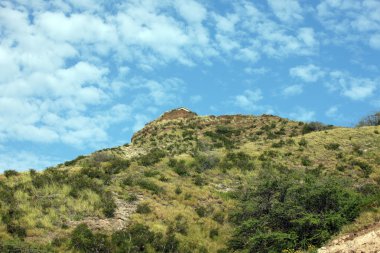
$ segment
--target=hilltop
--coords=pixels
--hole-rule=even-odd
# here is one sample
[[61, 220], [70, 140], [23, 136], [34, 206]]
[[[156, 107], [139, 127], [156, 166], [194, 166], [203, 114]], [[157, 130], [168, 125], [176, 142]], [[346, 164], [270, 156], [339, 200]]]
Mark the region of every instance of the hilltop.
[[313, 252], [337, 236], [364, 230], [380, 220], [380, 126], [353, 128], [342, 128], [315, 122], [307, 123], [294, 121], [271, 115], [237, 115], [201, 116], [185, 108], [178, 108], [165, 113], [134, 134], [130, 144], [102, 150], [93, 153], [39, 172], [33, 170], [23, 173], [8, 170], [0, 178], [0, 252], [10, 252], [17, 249], [33, 249], [39, 252], [245, 252], [293, 252], [297, 250]]

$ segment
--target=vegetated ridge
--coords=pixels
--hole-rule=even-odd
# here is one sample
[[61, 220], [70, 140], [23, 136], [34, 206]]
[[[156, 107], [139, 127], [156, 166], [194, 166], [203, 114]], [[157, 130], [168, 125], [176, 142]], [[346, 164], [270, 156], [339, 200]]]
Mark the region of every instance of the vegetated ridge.
[[364, 126], [356, 128], [344, 128], [313, 122], [309, 123], [297, 122], [271, 115], [252, 116], [244, 115], [200, 116], [185, 108], [179, 108], [165, 113], [133, 135], [131, 143], [118, 147], [101, 150], [40, 172], [33, 170], [21, 173], [8, 169], [0, 177], [0, 252], [220, 252], [313, 252], [325, 245], [319, 252], [345, 252], [344, 243], [361, 235], [380, 221], [380, 126]]

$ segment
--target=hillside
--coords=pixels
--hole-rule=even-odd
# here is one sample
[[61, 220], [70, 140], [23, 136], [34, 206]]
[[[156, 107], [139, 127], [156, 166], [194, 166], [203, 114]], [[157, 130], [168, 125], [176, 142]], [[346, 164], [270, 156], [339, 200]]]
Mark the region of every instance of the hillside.
[[130, 144], [98, 151], [38, 172], [34, 170], [21, 173], [6, 171], [0, 178], [0, 252], [14, 252], [19, 249], [29, 252], [279, 252], [314, 251], [339, 235], [361, 231], [380, 221], [380, 127], [343, 128], [314, 123], [297, 122], [271, 115], [252, 116], [244, 115], [200, 116], [184, 108], [180, 108], [165, 113], [134, 134]]

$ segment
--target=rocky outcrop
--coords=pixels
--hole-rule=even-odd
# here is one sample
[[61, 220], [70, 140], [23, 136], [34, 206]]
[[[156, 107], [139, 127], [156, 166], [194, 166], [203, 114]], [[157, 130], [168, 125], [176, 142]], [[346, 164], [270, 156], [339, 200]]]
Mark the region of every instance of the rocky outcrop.
[[187, 109], [187, 108], [182, 107], [180, 108], [174, 109], [170, 111], [166, 112], [158, 118], [158, 121], [167, 120], [171, 120], [183, 118], [189, 118], [196, 117], [197, 115], [197, 114]]
[[380, 222], [370, 227], [361, 231], [341, 236], [336, 239], [332, 241], [327, 245], [318, 250], [318, 253], [380, 253]]

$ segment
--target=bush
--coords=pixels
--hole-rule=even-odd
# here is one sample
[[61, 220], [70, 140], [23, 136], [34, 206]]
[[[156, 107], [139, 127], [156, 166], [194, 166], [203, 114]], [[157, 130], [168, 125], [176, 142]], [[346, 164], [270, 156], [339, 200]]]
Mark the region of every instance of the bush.
[[159, 194], [159, 193], [163, 192], [163, 188], [159, 186], [153, 182], [149, 180], [145, 179], [142, 179], [138, 181], [138, 185], [142, 188], [150, 191], [155, 194]]
[[301, 138], [301, 140], [297, 143], [301, 146], [306, 147], [308, 143], [306, 139], [305, 138]]
[[10, 222], [6, 224], [6, 228], [8, 233], [18, 237], [22, 239], [26, 237], [27, 233], [26, 234], [26, 229], [13, 221]]
[[219, 166], [224, 171], [228, 170], [232, 168], [237, 168], [243, 170], [252, 170], [254, 169], [254, 165], [251, 157], [243, 152], [238, 152], [236, 153], [228, 152], [221, 162]]
[[195, 160], [193, 165], [195, 166], [197, 172], [200, 173], [206, 170], [208, 170], [212, 169], [216, 166], [217, 166], [219, 162], [219, 158], [213, 155], [207, 154], [198, 154], [195, 156]]
[[10, 178], [8, 177], [18, 176], [19, 174], [17, 171], [13, 170], [5, 170], [4, 173], [5, 177]]
[[207, 209], [205, 207], [201, 206], [195, 208], [195, 212], [197, 213], [199, 217], [205, 217], [207, 214]]
[[372, 169], [371, 165], [366, 162], [362, 160], [357, 159], [355, 160], [354, 160], [350, 163], [354, 166], [358, 166], [362, 171], [365, 177], [369, 177], [369, 176], [373, 171], [373, 167]]
[[149, 166], [153, 165], [157, 163], [164, 157], [165, 157], [165, 152], [159, 149], [155, 148], [156, 149], [152, 149], [148, 154], [142, 156], [137, 160], [139, 165], [148, 166]]
[[182, 190], [178, 185], [175, 190], [175, 194], [179, 195], [180, 194], [182, 193]]
[[231, 214], [231, 219], [238, 227], [229, 243], [230, 250], [253, 252], [281, 252], [285, 249], [307, 249], [308, 245], [320, 246], [330, 238], [333, 234], [337, 233], [342, 226], [351, 222], [359, 215], [362, 201], [359, 194], [349, 189], [349, 184], [337, 178], [316, 176], [311, 173], [307, 174], [289, 171], [283, 174], [275, 175], [273, 171], [268, 173], [262, 172], [255, 182], [255, 185], [250, 185], [241, 196], [241, 204], [238, 211]]
[[312, 162], [308, 157], [304, 156], [302, 157], [301, 158], [301, 164], [304, 166], [311, 166], [312, 164]]
[[340, 146], [340, 144], [336, 143], [329, 143], [325, 145], [325, 148], [328, 150], [338, 150]]
[[365, 126], [376, 126], [380, 125], [380, 112], [378, 112], [376, 113], [371, 115], [365, 116], [365, 117], [361, 119], [357, 125], [358, 127]]
[[326, 125], [322, 123], [318, 122], [311, 122], [309, 123], [305, 123], [303, 126], [302, 130], [302, 134], [305, 134], [316, 131], [321, 131], [331, 129], [334, 127], [331, 125]]
[[115, 202], [111, 192], [106, 192], [101, 195], [102, 202], [102, 207], [104, 215], [108, 218], [110, 218], [114, 217], [114, 216], [117, 206]]
[[187, 235], [188, 233], [188, 226], [186, 218], [182, 215], [177, 215], [175, 219], [175, 222], [174, 227], [168, 230], [175, 230], [173, 231], [179, 233], [183, 235]]
[[173, 252], [178, 252], [179, 242], [176, 237], [173, 230], [168, 231], [165, 237], [160, 233], [156, 233], [151, 231], [147, 226], [140, 224], [132, 224], [132, 225], [120, 231], [114, 232], [112, 235], [112, 252], [151, 252], [146, 250], [152, 247], [154, 252], [165, 252], [169, 253]]
[[199, 175], [197, 175], [193, 180], [195, 185], [199, 186], [203, 186], [206, 185], [206, 179], [203, 177]]
[[168, 163], [168, 166], [172, 168], [179, 176], [185, 176], [189, 175], [189, 173], [184, 160], [178, 160], [171, 158]]
[[151, 209], [147, 203], [142, 203], [138, 205], [136, 211], [138, 213], [142, 214], [146, 214], [151, 213]]
[[216, 228], [214, 228], [210, 230], [209, 235], [210, 238], [213, 239], [219, 235], [219, 230]]
[[77, 251], [86, 253], [97, 252], [102, 252], [106, 253], [111, 252], [110, 250], [111, 246], [109, 241], [106, 235], [100, 234], [95, 234], [90, 230], [86, 224], [80, 224], [75, 228], [71, 234], [71, 241], [70, 239], [71, 248]]

